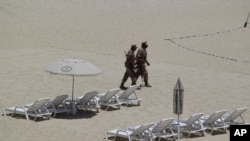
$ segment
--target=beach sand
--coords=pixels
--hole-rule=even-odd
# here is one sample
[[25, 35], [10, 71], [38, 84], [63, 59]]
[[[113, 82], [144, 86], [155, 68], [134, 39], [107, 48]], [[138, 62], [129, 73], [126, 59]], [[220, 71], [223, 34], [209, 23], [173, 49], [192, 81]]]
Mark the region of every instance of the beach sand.
[[[194, 0], [190, 1], [182, 0], [136, 0], [90, 0], [54, 0], [42, 1], [24, 0], [20, 1], [11, 0], [5, 1], [1, 0], [0, 13], [1, 20], [0, 25], [0, 58], [1, 62], [0, 77], [0, 108], [16, 106], [32, 102], [41, 97], [48, 97], [52, 99], [59, 94], [69, 94], [71, 98], [72, 77], [57, 75], [50, 75], [43, 70], [52, 63], [67, 58], [77, 58], [85, 60], [94, 64], [103, 70], [103, 74], [93, 77], [76, 77], [75, 82], [75, 96], [81, 96], [92, 89], [102, 93], [110, 89], [119, 87], [125, 69], [123, 63], [125, 59], [124, 52], [130, 49], [131, 43], [140, 46], [141, 42], [147, 41], [149, 45], [148, 52], [148, 59], [151, 65], [147, 67], [149, 74], [149, 81], [153, 88], [143, 88], [137, 91], [138, 96], [142, 99], [141, 106], [126, 107], [122, 106], [120, 110], [105, 111], [101, 109], [99, 113], [80, 113], [76, 116], [61, 116], [37, 122], [17, 118], [0, 116], [0, 141], [29, 141], [33, 140], [40, 141], [67, 141], [71, 140], [78, 141], [104, 141], [104, 131], [117, 128], [124, 129], [131, 126], [158, 121], [164, 118], [173, 118], [177, 119], [177, 115], [173, 114], [173, 88], [179, 77], [184, 87], [184, 107], [181, 119], [200, 112], [208, 115], [217, 110], [227, 110], [229, 114], [239, 107], [250, 107], [250, 58], [249, 54], [250, 50], [250, 32], [249, 27], [243, 28], [249, 9], [250, 1], [240, 0], [212, 0], [206, 1]], [[225, 134], [213, 135], [208, 134], [204, 137], [188, 138], [180, 139], [184, 141], [229, 141], [229, 131]], [[250, 123], [250, 114], [249, 110], [244, 113], [244, 119]], [[131, 81], [127, 80], [126, 86], [130, 85]], [[137, 79], [139, 85], [142, 79]]]

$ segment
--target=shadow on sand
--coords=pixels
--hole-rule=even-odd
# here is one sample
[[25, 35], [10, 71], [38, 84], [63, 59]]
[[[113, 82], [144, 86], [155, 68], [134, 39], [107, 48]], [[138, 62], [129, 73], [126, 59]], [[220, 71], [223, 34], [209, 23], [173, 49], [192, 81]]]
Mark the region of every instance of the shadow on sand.
[[78, 119], [91, 118], [97, 115], [97, 112], [93, 111], [78, 111], [75, 115], [69, 114], [62, 114], [64, 113], [60, 114], [57, 114], [55, 118], [56, 119], [70, 119], [68, 120], [73, 119]]

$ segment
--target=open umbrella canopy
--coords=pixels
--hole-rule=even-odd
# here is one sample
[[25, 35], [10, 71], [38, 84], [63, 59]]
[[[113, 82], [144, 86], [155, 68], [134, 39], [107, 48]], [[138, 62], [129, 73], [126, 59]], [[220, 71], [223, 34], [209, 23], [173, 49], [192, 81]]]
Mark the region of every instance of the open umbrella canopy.
[[45, 71], [50, 73], [53, 74], [66, 75], [71, 76], [73, 77], [72, 88], [72, 113], [75, 114], [76, 114], [75, 104], [74, 99], [74, 86], [75, 76], [94, 76], [102, 73], [102, 71], [94, 65], [90, 63], [80, 59], [76, 59], [74, 58], [72, 59], [65, 59], [54, 63], [45, 69]]
[[54, 74], [68, 75], [75, 76], [90, 76], [97, 75], [102, 73], [102, 71], [94, 65], [90, 63], [80, 59], [75, 59], [75, 58], [73, 59], [64, 59], [60, 61], [56, 62], [45, 69], [45, 71]]

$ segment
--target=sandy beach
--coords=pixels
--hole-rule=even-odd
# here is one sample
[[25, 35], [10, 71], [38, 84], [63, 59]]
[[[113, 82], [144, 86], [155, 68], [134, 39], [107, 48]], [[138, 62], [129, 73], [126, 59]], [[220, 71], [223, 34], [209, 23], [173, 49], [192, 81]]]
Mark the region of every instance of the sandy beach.
[[[124, 65], [125, 57], [123, 52], [130, 49], [131, 43], [140, 46], [143, 41], [148, 41], [148, 59], [151, 65], [147, 67], [149, 74], [149, 81], [153, 88], [144, 88], [135, 92], [142, 99], [141, 106], [123, 107], [119, 110], [106, 111], [101, 109], [99, 113], [79, 113], [75, 116], [61, 116], [37, 122], [17, 118], [0, 116], [0, 140], [5, 141], [45, 141], [88, 141], [104, 141], [104, 131], [117, 128], [124, 129], [128, 127], [151, 122], [156, 122], [164, 118], [173, 118], [177, 119], [177, 115], [173, 114], [173, 88], [178, 78], [180, 78], [184, 88], [184, 108], [181, 118], [185, 118], [193, 114], [203, 112], [206, 116], [217, 110], [227, 110], [229, 114], [239, 107], [250, 107], [250, 54], [250, 25], [243, 29], [250, 7], [250, 1], [242, 0], [211, 0], [207, 1], [193, 0], [136, 0], [90, 0], [50, 0], [44, 1], [22, 0], [0, 0], [0, 49], [1, 68], [0, 73], [0, 108], [16, 106], [33, 102], [37, 99], [43, 97], [53, 98], [62, 94], [68, 94], [71, 98], [72, 77], [57, 75], [52, 75], [44, 71], [47, 66], [56, 61], [68, 58], [79, 58], [92, 63], [102, 69], [103, 74], [92, 77], [75, 77], [75, 96], [83, 96], [86, 92], [94, 90], [102, 93], [114, 88], [118, 88], [125, 70]], [[203, 137], [187, 138], [179, 139], [185, 141], [229, 141], [229, 131], [225, 134], [213, 135], [207, 134]], [[250, 109], [243, 114], [246, 121], [250, 123]], [[131, 80], [127, 80], [126, 86], [131, 85]], [[142, 83], [140, 78], [137, 83]]]

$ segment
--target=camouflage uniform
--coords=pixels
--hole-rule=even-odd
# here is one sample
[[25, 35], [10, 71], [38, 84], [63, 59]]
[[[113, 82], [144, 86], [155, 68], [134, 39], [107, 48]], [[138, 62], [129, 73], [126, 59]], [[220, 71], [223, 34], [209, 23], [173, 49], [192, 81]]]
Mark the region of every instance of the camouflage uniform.
[[132, 81], [132, 85], [136, 85], [136, 78], [137, 80], [136, 73], [137, 68], [136, 65], [136, 58], [134, 52], [135, 51], [137, 47], [134, 45], [132, 45], [131, 47], [131, 51], [130, 49], [126, 54], [126, 59], [125, 64], [126, 72], [124, 74], [120, 87], [122, 89], [126, 89], [126, 87], [124, 87], [124, 85], [128, 78], [130, 77]]
[[[149, 65], [150, 65], [148, 61], [147, 60], [147, 53], [146, 49], [148, 45], [146, 44], [148, 43], [144, 42], [142, 43], [142, 47], [138, 50], [136, 55], [138, 68], [140, 72], [141, 77], [144, 79], [145, 85], [147, 87], [151, 87], [151, 86], [148, 82], [148, 72], [146, 68], [146, 64]], [[138, 74], [137, 79], [139, 76]]]

